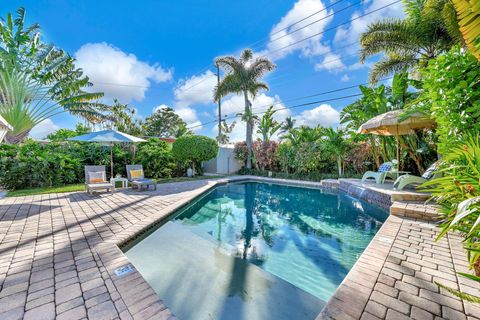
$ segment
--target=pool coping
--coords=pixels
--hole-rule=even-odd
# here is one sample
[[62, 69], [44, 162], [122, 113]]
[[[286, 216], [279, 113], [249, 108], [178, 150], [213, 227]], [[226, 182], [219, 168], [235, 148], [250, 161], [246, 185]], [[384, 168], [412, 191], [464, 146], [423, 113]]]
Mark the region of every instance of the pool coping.
[[[217, 186], [230, 183], [251, 181], [320, 189], [336, 189], [336, 185], [329, 180], [317, 182], [297, 180], [292, 180], [264, 177], [246, 175], [244, 176], [235, 176], [220, 178], [208, 181], [206, 185], [189, 192], [188, 196], [173, 203], [153, 214], [140, 223], [130, 226], [115, 235], [115, 237], [104, 242], [100, 243], [95, 246], [95, 250], [103, 264], [111, 280], [113, 285], [125, 303], [126, 307], [134, 317], [147, 318], [154, 314], [158, 315], [158, 311], [163, 310], [162, 315], [168, 314], [167, 319], [175, 319], [175, 317], [139, 272], [135, 268], [124, 253], [121, 248], [128, 243], [137, 239], [154, 230], [170, 219], [175, 214], [180, 210], [192, 203]], [[117, 275], [118, 270], [129, 266], [129, 272], [125, 274]], [[147, 302], [143, 304], [138, 302], [140, 298]], [[146, 310], [139, 310], [145, 304]], [[128, 285], [133, 282], [135, 286]], [[153, 300], [157, 302], [152, 304]]]

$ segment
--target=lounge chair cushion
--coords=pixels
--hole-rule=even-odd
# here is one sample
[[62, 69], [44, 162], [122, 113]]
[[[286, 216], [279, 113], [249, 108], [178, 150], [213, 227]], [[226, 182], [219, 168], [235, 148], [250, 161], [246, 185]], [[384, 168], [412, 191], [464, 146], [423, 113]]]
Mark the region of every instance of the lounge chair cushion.
[[424, 173], [422, 176], [422, 178], [429, 180], [430, 179], [434, 176], [435, 172], [439, 169], [439, 164], [440, 163], [436, 162], [430, 166]]
[[143, 179], [144, 177], [143, 172], [144, 171], [140, 169], [138, 170], [130, 170], [130, 175], [132, 180]]
[[103, 176], [104, 178], [104, 173], [102, 172], [90, 172], [88, 173], [89, 177], [88, 183], [90, 184], [101, 183], [105, 182]]
[[385, 163], [383, 164], [379, 167], [378, 172], [387, 172], [391, 170], [392, 169], [392, 165], [389, 163]]

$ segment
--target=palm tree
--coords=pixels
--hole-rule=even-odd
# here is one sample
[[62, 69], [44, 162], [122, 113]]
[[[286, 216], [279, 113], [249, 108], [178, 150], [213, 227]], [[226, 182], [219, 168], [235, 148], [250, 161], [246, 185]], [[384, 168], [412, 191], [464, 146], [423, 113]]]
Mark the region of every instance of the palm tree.
[[276, 110], [273, 110], [273, 106], [270, 106], [267, 111], [263, 114], [262, 118], [258, 121], [258, 128], [257, 133], [262, 135], [263, 142], [264, 141], [270, 141], [270, 139], [282, 126], [282, 124], [277, 121], [273, 118], [274, 113], [275, 115]]
[[74, 115], [80, 116], [91, 123], [99, 123], [104, 117], [103, 112], [109, 108], [98, 101], [104, 93], [94, 93], [85, 91], [84, 88], [93, 86], [88, 77], [83, 74], [82, 70], [75, 67], [75, 59], [52, 44], [42, 43], [40, 39], [40, 26], [36, 23], [25, 28], [25, 9], [20, 7], [15, 18], [8, 12], [6, 20], [0, 19], [0, 65], [1, 69], [15, 70], [15, 72], [23, 72], [28, 75], [30, 80], [35, 80], [46, 88], [52, 100], [59, 102], [64, 109]]
[[339, 129], [336, 130], [332, 128], [324, 128], [325, 139], [324, 141], [326, 145], [327, 150], [336, 158], [338, 170], [339, 177], [342, 177], [342, 172], [343, 162], [348, 145], [345, 139], [345, 134], [343, 130]]
[[117, 99], [113, 99], [113, 104], [110, 108], [109, 112], [105, 115], [105, 119], [101, 122], [106, 128], [121, 131], [133, 135], [138, 135], [142, 134], [142, 127], [143, 123], [137, 119], [137, 110], [127, 104], [121, 104]]
[[467, 46], [470, 50], [477, 58], [480, 62], [480, 29], [478, 26], [478, 22], [480, 19], [480, 4], [475, 0], [451, 0], [454, 7], [456, 11], [456, 15], [458, 20], [460, 31]]
[[360, 38], [361, 47], [360, 54], [360, 59], [363, 63], [367, 58], [380, 53], [384, 54], [383, 58], [376, 62], [370, 73], [370, 80], [375, 83], [383, 76], [409, 68], [416, 68], [424, 65], [431, 59], [446, 51], [459, 41], [458, 24], [447, 14], [452, 6], [449, 0], [403, 0], [406, 19], [391, 18], [371, 23]]
[[8, 143], [14, 144], [22, 141], [34, 126], [54, 115], [63, 111], [60, 103], [52, 100], [49, 93], [50, 87], [41, 84], [38, 80], [32, 79], [29, 75], [24, 72], [0, 68], [0, 115], [13, 127], [12, 131], [7, 133], [5, 140]]
[[229, 137], [229, 135], [233, 130], [236, 124], [236, 121], [233, 121], [229, 126], [225, 120], [224, 119], [221, 123], [221, 134], [219, 134], [216, 138], [219, 144], [228, 144], [230, 140]]
[[284, 136], [294, 128], [296, 120], [290, 116], [288, 116], [282, 124], [280, 131], [281, 136], [282, 134], [282, 138], [283, 140]]
[[297, 146], [303, 143], [309, 143], [309, 144], [318, 142], [324, 134], [324, 128], [320, 126], [314, 127], [314, 128], [306, 126], [299, 126], [301, 127], [291, 129], [284, 137], [287, 140], [293, 145]]
[[253, 58], [253, 51], [250, 49], [245, 49], [241, 54], [239, 59], [232, 56], [226, 56], [215, 59], [215, 63], [226, 72], [224, 78], [219, 82], [214, 91], [214, 101], [217, 101], [227, 95], [232, 93], [244, 95], [245, 105], [245, 109], [243, 118], [248, 121], [246, 122], [247, 169], [252, 169], [252, 136], [254, 124], [250, 98], [254, 99], [260, 90], [269, 90], [268, 85], [260, 80], [265, 74], [273, 70], [276, 66], [267, 58], [263, 57]]

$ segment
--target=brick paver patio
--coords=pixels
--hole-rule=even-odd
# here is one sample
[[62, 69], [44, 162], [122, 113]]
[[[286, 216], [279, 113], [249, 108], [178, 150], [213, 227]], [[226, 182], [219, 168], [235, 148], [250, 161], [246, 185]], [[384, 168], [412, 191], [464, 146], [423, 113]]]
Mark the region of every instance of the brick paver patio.
[[[166, 217], [177, 208], [214, 186], [219, 180], [203, 181], [159, 185], [158, 191], [141, 193], [131, 190], [91, 197], [84, 193], [53, 194], [0, 199], [0, 319], [138, 319], [170, 319], [174, 316], [136, 270], [122, 275], [115, 272], [118, 268], [129, 266], [129, 262], [117, 246]], [[455, 276], [455, 271], [466, 271], [466, 264], [459, 237], [451, 235], [439, 242], [433, 242], [438, 230], [433, 225], [391, 215], [318, 318], [337, 319], [468, 319], [478, 319], [480, 308], [463, 302], [439, 290], [434, 280], [478, 295], [478, 289], [471, 281]]]

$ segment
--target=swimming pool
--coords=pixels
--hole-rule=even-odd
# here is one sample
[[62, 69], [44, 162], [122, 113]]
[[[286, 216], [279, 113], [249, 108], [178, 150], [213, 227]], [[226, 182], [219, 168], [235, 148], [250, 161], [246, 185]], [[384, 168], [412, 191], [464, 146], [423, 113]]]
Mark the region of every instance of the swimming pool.
[[387, 217], [385, 211], [342, 193], [336, 193], [324, 190], [253, 182], [245, 182], [218, 186], [183, 210], [174, 218], [126, 250], [125, 254], [141, 274], [175, 314], [182, 319], [314, 319], [346, 275]]

